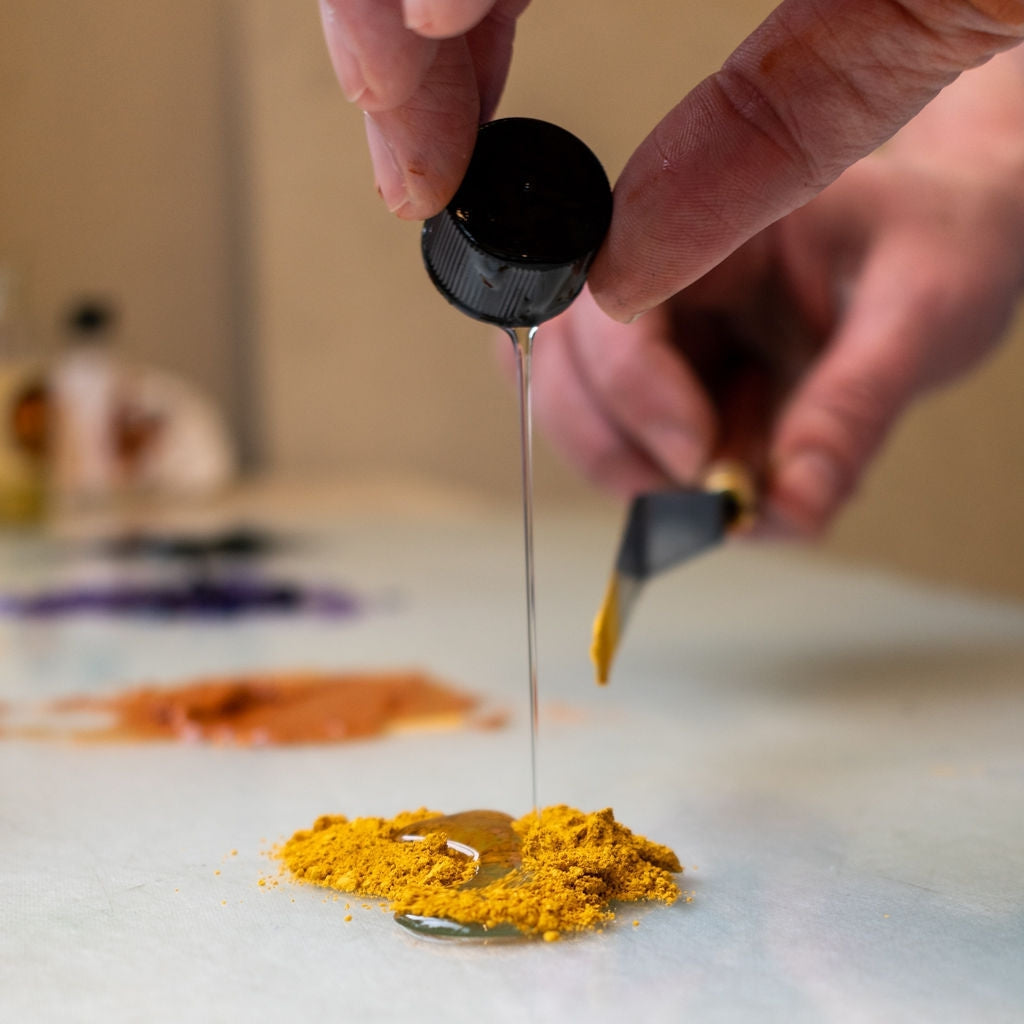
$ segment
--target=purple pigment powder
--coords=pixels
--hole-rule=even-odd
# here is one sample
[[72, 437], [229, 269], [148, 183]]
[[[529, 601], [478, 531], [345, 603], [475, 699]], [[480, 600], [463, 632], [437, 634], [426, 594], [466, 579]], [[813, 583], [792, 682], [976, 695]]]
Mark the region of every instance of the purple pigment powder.
[[260, 613], [308, 614], [342, 618], [354, 616], [362, 610], [363, 604], [353, 593], [339, 589], [310, 587], [280, 580], [212, 580], [203, 578], [177, 584], [84, 586], [57, 588], [26, 594], [0, 596], [0, 615], [24, 618], [50, 618], [90, 613], [120, 616], [161, 617], [231, 618]]
[[[257, 566], [261, 558], [286, 545], [283, 539], [262, 529], [242, 525], [214, 533], [189, 534], [140, 532], [120, 535], [100, 543], [99, 548], [106, 562], [144, 568], [151, 580], [58, 585], [28, 593], [0, 594], [0, 616], [45, 619], [81, 614], [167, 618], [233, 618], [254, 614], [307, 614], [340, 618], [353, 616], [364, 610], [365, 603], [348, 590], [314, 586], [262, 576]], [[168, 565], [176, 578], [166, 579]]]

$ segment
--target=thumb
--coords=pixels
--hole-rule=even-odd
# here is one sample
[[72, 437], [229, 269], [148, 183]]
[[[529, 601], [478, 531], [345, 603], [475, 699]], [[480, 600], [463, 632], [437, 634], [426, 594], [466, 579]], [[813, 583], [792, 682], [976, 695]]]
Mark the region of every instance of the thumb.
[[890, 137], [961, 72], [1018, 43], [1024, 34], [1024, 0], [995, 3], [953, 4], [939, 0], [785, 0], [716, 73], [703, 82], [657, 125], [631, 158], [616, 185], [614, 215], [607, 240], [588, 277], [596, 299], [609, 316], [625, 321], [660, 303], [707, 272], [754, 234], [812, 198], [849, 166]]

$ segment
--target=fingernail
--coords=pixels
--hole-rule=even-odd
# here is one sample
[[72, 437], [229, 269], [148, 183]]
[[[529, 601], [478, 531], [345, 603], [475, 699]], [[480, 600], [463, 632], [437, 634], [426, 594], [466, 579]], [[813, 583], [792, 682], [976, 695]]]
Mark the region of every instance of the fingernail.
[[429, 0], [404, 0], [403, 7], [403, 20], [405, 27], [412, 31], [430, 30], [433, 21], [432, 5]]
[[808, 525], [823, 526], [838, 504], [841, 494], [841, 472], [834, 459], [819, 449], [808, 449], [796, 453], [781, 465], [776, 478], [776, 488], [785, 498], [787, 506], [799, 508], [808, 521]]
[[394, 213], [409, 201], [409, 195], [405, 180], [390, 145], [371, 115], [364, 114], [367, 140], [377, 188], [389, 211]]

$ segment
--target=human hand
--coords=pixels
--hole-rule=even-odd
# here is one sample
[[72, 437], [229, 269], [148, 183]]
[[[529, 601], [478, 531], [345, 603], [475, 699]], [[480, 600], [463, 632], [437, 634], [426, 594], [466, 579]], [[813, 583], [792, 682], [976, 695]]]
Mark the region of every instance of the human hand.
[[[930, 176], [913, 162], [871, 179], [873, 164], [849, 173], [806, 211], [799, 209], [865, 154], [890, 137], [964, 70], [1015, 44], [1024, 32], [1024, 0], [953, 4], [943, 0], [786, 1], [715, 74], [672, 110], [634, 154], [616, 186], [616, 206], [610, 234], [590, 274], [597, 302], [620, 321], [653, 309], [631, 329], [611, 324], [586, 296], [563, 319], [547, 326], [538, 349], [538, 409], [560, 443], [595, 479], [627, 494], [662, 482], [691, 480], [713, 447], [748, 448], [755, 436], [771, 458], [767, 516], [806, 533], [821, 528], [843, 501], [892, 419], [914, 394], [968, 364], [992, 343], [1009, 308], [1018, 267], [1017, 200], [970, 175]], [[408, 31], [413, 0], [321, 0], [328, 43], [346, 93], [370, 112], [366, 123], [379, 189], [391, 209], [412, 220], [436, 213], [453, 193], [468, 161], [477, 122], [490, 116], [507, 72], [514, 22], [528, 0], [421, 0], [415, 8], [436, 11], [432, 25]], [[954, 270], [964, 278], [949, 294], [950, 319], [936, 325], [940, 335], [958, 322], [967, 324], [967, 337], [927, 346], [925, 330], [913, 331], [913, 294], [919, 303]], [[868, 327], [891, 292], [897, 300], [885, 326], [896, 351], [867, 342]], [[855, 208], [859, 200], [880, 201], [884, 194], [902, 218], [902, 232]], [[979, 247], [998, 270], [986, 284], [956, 257]], [[902, 263], [920, 248], [936, 274], [931, 283]], [[940, 221], [967, 196], [968, 212], [951, 235]], [[1008, 91], [1017, 101], [1008, 120], [1020, 136], [1022, 83], [1016, 80]], [[803, 244], [825, 261], [822, 269], [800, 264]], [[544, 377], [560, 382], [558, 396], [544, 399]], [[792, 394], [776, 420], [769, 406]], [[923, 352], [940, 352], [924, 366]], [[540, 367], [561, 360], [550, 375]], [[887, 289], [881, 267], [894, 276]]]
[[965, 370], [996, 343], [1024, 283], [1024, 191], [1000, 184], [994, 171], [955, 172], [914, 159], [912, 153], [881, 154], [856, 164], [818, 198], [758, 235], [702, 279], [628, 326], [608, 319], [587, 292], [564, 315], [543, 325], [535, 347], [534, 408], [549, 437], [592, 481], [624, 496], [695, 480], [708, 459], [724, 451], [763, 471], [762, 521], [767, 532], [811, 535], [823, 529], [842, 505], [897, 416], [917, 395]]
[[[920, 392], [963, 371], [997, 341], [1024, 280], [1024, 47], [989, 62], [934, 97], [959, 71], [1013, 46], [1024, 32], [1024, 3], [1004, 4], [991, 16], [978, 4], [896, 3], [831, 4], [831, 20], [815, 5], [789, 0], [710, 78], [668, 115], [634, 154], [618, 182], [612, 228], [589, 276], [593, 293], [546, 329], [537, 346], [536, 407], [554, 440], [592, 479], [624, 494], [695, 479], [707, 459], [723, 448], [764, 470], [764, 523], [787, 532], [816, 533], [837, 513], [900, 411]], [[884, 155], [855, 162], [908, 122]], [[639, 320], [626, 326], [603, 318], [594, 300], [619, 321]]]
[[491, 118], [502, 92], [510, 61], [516, 20], [530, 0], [320, 0], [321, 17], [332, 63], [346, 97], [364, 110], [368, 144], [378, 190], [390, 210], [405, 219], [422, 220], [440, 211], [454, 194], [469, 162], [479, 124]]

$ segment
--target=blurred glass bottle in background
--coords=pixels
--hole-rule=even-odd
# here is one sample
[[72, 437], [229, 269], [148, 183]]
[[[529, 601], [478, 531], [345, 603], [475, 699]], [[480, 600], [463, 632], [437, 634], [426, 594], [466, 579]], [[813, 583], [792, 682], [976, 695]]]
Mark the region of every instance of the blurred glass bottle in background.
[[18, 277], [13, 266], [0, 263], [0, 527], [30, 525], [42, 521], [46, 508], [46, 484], [52, 420], [50, 395], [45, 370], [40, 359], [34, 353], [21, 302]]
[[68, 309], [61, 323], [63, 346], [49, 374], [54, 407], [51, 482], [56, 506], [63, 512], [105, 505], [135, 496], [177, 500], [198, 499], [214, 494], [232, 481], [236, 471], [236, 455], [221, 412], [192, 380], [134, 357], [119, 341], [120, 311], [113, 298], [79, 297]]

